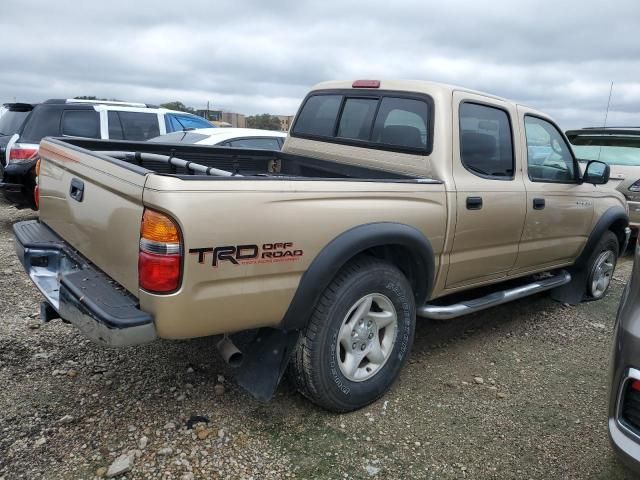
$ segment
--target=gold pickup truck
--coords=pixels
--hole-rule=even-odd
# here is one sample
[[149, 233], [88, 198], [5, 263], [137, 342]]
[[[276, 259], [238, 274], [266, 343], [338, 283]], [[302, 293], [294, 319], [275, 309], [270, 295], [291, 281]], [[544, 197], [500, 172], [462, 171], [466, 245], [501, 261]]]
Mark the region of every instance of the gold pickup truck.
[[[548, 289], [557, 300], [573, 303], [603, 297], [629, 236], [628, 215], [622, 194], [606, 186], [610, 168], [594, 160], [581, 171], [564, 134], [548, 116], [513, 102], [482, 93], [430, 82], [361, 80], [320, 83], [305, 97], [281, 152], [151, 143], [47, 138], [41, 142], [38, 184], [40, 207], [39, 220], [15, 224], [16, 252], [45, 299], [40, 309], [43, 321], [61, 317], [101, 344], [121, 346], [151, 341], [156, 338], [181, 339], [224, 334], [218, 345], [226, 361], [240, 364], [237, 381], [259, 398], [269, 398], [286, 369], [301, 392], [317, 404], [334, 411], [347, 411], [362, 407], [385, 394], [410, 354], [416, 317], [446, 320]], [[251, 340], [239, 351], [229, 334], [245, 331]]]

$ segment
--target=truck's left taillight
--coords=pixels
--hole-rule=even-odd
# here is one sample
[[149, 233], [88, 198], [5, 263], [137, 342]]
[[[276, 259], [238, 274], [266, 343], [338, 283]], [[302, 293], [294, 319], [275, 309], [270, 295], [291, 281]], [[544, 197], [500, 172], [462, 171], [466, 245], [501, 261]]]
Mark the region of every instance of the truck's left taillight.
[[146, 208], [142, 216], [138, 268], [140, 288], [150, 292], [164, 294], [174, 292], [179, 288], [182, 274], [182, 240], [180, 230], [176, 222], [166, 214]]

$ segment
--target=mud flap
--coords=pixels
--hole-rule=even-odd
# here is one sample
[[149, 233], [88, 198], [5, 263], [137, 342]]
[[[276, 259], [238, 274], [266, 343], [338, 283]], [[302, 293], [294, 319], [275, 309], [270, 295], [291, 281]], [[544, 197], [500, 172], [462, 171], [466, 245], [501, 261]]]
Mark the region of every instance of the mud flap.
[[586, 292], [586, 288], [587, 274], [586, 269], [580, 266], [569, 269], [572, 279], [569, 283], [566, 284], [551, 290], [550, 295], [553, 300], [571, 305], [577, 305], [585, 298]]
[[244, 358], [242, 365], [235, 370], [234, 378], [237, 383], [255, 398], [260, 401], [267, 402], [273, 397], [288, 364], [291, 354], [295, 347], [299, 335], [299, 331], [285, 331], [269, 328], [261, 328], [257, 333], [253, 340], [243, 348]]

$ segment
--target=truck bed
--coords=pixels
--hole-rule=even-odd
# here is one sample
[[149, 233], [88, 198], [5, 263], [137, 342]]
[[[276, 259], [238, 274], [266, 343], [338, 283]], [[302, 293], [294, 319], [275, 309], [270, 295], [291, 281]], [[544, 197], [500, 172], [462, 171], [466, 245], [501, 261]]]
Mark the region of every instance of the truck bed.
[[[374, 169], [275, 151], [208, 146], [103, 140], [72, 138], [48, 139], [54, 143], [61, 142], [68, 146], [98, 152], [104, 157], [109, 156], [108, 152], [131, 152], [130, 157], [118, 160], [154, 173], [183, 177], [210, 177], [217, 180], [252, 179], [275, 179], [282, 177], [288, 180], [303, 179], [334, 179], [392, 181], [415, 181], [440, 183], [435, 181], [387, 171]], [[230, 172], [231, 176], [206, 175], [185, 167], [173, 165], [167, 161], [151, 160], [140, 154], [151, 154], [180, 159], [200, 165]], [[110, 162], [114, 158], [104, 158]]]

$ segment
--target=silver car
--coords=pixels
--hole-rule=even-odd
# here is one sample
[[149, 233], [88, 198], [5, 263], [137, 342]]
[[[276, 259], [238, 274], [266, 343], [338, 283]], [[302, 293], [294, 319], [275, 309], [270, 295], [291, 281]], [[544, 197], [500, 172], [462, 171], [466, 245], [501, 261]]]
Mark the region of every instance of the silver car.
[[608, 427], [611, 443], [616, 451], [625, 463], [640, 473], [640, 245], [636, 245], [634, 263], [631, 278], [623, 293], [617, 315], [612, 356]]

